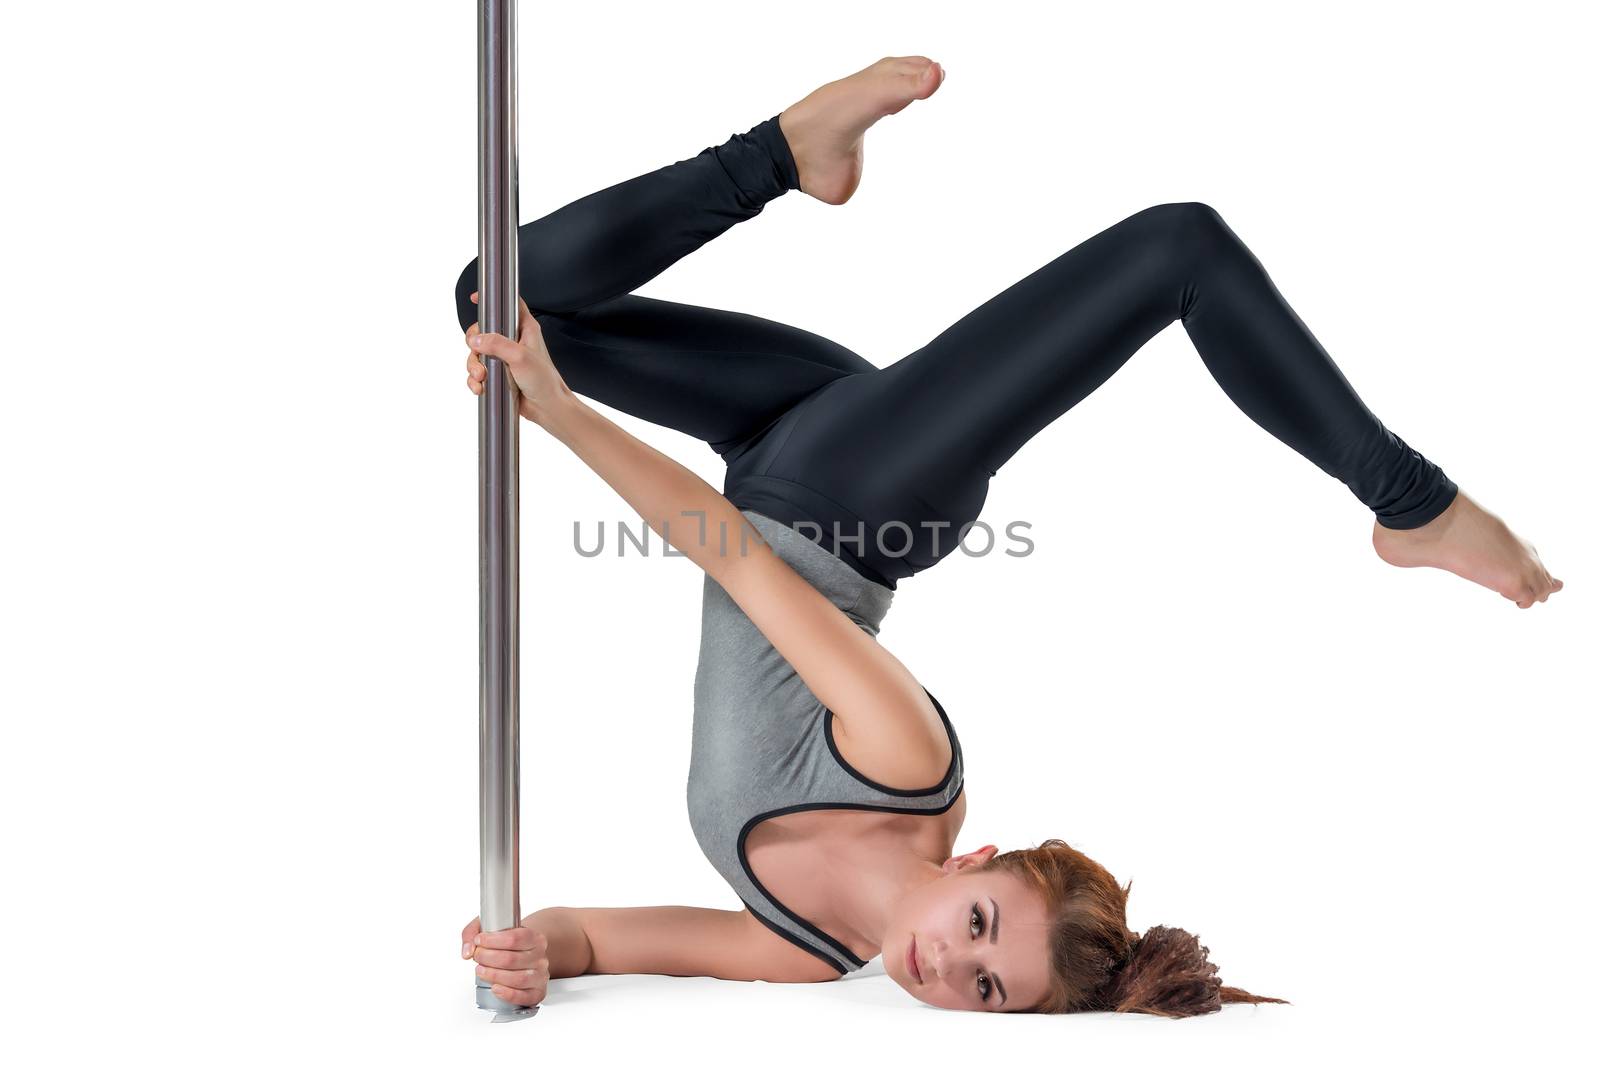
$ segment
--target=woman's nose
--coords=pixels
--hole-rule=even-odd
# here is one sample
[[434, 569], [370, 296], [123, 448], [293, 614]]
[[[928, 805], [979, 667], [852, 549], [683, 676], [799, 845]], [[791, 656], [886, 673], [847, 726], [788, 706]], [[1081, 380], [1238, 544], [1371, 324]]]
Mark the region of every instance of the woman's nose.
[[948, 945], [942, 940], [935, 940], [931, 949], [931, 960], [936, 975], [942, 979], [946, 975], [951, 958]]

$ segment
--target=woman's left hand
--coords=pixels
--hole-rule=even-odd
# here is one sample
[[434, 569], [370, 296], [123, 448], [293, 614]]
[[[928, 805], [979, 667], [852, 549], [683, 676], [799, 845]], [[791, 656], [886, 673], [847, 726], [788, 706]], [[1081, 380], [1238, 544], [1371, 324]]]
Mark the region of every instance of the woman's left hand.
[[[487, 371], [481, 356], [491, 356], [502, 360], [511, 374], [520, 392], [520, 411], [523, 416], [538, 423], [541, 413], [554, 404], [571, 396], [571, 392], [552, 362], [539, 325], [525, 303], [519, 298], [519, 341], [513, 341], [499, 333], [481, 333], [477, 324], [470, 326], [465, 334], [470, 351], [467, 362], [469, 389], [475, 394], [482, 394]], [[477, 304], [479, 294], [473, 293], [470, 299]]]

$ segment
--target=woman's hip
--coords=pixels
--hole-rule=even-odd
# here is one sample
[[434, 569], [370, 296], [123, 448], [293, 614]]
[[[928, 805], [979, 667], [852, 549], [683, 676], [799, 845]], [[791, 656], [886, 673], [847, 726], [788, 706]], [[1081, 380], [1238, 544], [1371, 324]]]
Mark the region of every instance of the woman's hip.
[[946, 445], [952, 436], [937, 420], [905, 420], [895, 404], [893, 375], [879, 371], [843, 379], [828, 385], [784, 415], [730, 463], [724, 492], [735, 505], [761, 512], [806, 534], [873, 580], [893, 588], [897, 580], [927, 569], [954, 551], [967, 527], [978, 518], [987, 494], [989, 473], [972, 458], [955, 453]]

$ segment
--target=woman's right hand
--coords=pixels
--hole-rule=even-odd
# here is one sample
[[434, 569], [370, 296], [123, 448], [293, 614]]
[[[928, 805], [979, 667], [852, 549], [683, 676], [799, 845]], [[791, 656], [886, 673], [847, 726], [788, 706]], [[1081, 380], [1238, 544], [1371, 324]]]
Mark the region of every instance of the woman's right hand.
[[[535, 422], [540, 422], [540, 415], [553, 404], [571, 397], [571, 392], [555, 367], [543, 340], [541, 328], [524, 301], [519, 298], [519, 341], [513, 341], [501, 334], [480, 332], [478, 324], [471, 324], [466, 333], [469, 355], [467, 361], [468, 387], [475, 395], [482, 393], [487, 372], [481, 356], [491, 356], [501, 359], [507, 366], [520, 392], [520, 414]], [[473, 303], [478, 303], [478, 292], [470, 296]]]
[[476, 960], [476, 975], [491, 983], [492, 994], [504, 1001], [523, 1006], [538, 1005], [546, 996], [550, 972], [547, 954], [547, 937], [543, 932], [529, 925], [531, 915], [517, 927], [497, 932], [484, 933], [476, 916], [462, 931], [462, 958]]

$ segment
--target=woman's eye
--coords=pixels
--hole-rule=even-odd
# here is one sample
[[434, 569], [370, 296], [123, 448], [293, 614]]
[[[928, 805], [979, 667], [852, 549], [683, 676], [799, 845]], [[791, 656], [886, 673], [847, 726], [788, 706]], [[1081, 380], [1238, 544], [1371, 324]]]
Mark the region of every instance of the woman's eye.
[[983, 930], [983, 917], [978, 907], [974, 905], [972, 911], [969, 926], [971, 932], [974, 936], [981, 935]]
[[987, 1001], [990, 991], [990, 982], [987, 976], [979, 972], [978, 979], [978, 985], [980, 1000]]

